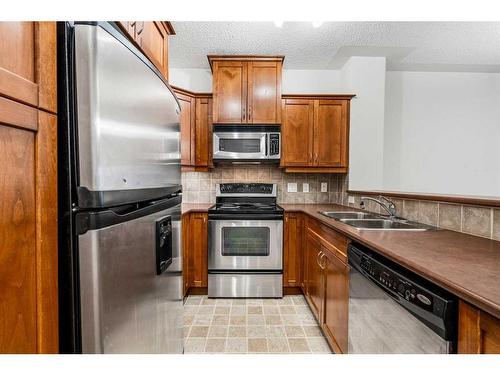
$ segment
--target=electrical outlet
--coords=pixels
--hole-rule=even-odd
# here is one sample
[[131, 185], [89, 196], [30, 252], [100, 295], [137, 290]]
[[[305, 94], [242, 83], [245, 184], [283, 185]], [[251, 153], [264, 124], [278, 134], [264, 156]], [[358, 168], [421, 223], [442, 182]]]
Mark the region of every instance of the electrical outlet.
[[321, 185], [321, 192], [327, 192], [328, 190], [328, 183], [326, 182], [322, 182]]
[[297, 183], [288, 183], [287, 186], [287, 192], [295, 192], [296, 194], [297, 190]]
[[355, 197], [353, 196], [348, 196], [348, 203], [351, 204], [355, 204]]
[[308, 193], [309, 191], [309, 183], [303, 183], [302, 190], [304, 193]]

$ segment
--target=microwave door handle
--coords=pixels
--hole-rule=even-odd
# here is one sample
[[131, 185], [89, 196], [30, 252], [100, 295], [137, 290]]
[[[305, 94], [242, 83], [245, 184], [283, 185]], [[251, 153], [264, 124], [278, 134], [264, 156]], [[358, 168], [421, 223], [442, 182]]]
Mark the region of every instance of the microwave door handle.
[[268, 135], [266, 132], [265, 137], [265, 156], [267, 157], [269, 156], [268, 149]]

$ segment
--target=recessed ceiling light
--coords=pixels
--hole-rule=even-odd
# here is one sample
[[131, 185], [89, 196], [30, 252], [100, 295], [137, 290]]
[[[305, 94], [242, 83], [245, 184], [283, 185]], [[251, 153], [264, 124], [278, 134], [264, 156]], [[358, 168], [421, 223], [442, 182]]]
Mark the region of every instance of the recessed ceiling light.
[[284, 21], [274, 21], [274, 25], [279, 28], [281, 28], [283, 25]]
[[312, 25], [314, 28], [319, 28], [323, 23], [322, 21], [314, 21], [313, 20]]

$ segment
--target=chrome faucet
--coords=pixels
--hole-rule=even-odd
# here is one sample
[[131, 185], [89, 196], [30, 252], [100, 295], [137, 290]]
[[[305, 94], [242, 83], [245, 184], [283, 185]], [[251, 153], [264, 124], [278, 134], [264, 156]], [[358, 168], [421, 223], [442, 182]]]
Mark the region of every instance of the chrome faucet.
[[387, 198], [379, 194], [378, 198], [366, 197], [361, 197], [360, 207], [364, 208], [366, 199], [367, 200], [372, 201], [377, 203], [389, 214], [390, 218], [394, 218], [396, 215], [396, 207], [394, 203], [395, 202], [393, 202]]

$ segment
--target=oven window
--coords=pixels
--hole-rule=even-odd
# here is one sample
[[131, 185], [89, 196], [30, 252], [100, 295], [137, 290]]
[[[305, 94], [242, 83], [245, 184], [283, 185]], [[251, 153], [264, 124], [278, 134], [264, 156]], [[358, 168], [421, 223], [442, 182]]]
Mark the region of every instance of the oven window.
[[225, 138], [221, 138], [219, 141], [219, 149], [220, 151], [240, 153], [260, 153], [260, 146], [261, 140], [260, 138], [238, 139]]
[[222, 256], [269, 256], [270, 250], [270, 229], [267, 227], [222, 227]]

